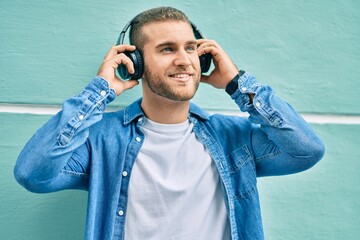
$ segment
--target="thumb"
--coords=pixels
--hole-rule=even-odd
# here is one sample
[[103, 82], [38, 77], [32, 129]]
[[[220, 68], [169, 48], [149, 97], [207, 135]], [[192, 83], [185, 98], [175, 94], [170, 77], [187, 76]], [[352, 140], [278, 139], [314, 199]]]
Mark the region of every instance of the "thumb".
[[207, 83], [209, 82], [209, 76], [205, 75], [201, 75], [200, 82]]
[[134, 80], [122, 81], [120, 80], [116, 82], [112, 87], [116, 93], [117, 97], [125, 91], [134, 87], [139, 84], [138, 80]]
[[137, 80], [130, 80], [123, 82], [124, 86], [124, 90], [127, 90], [132, 88], [138, 85], [139, 83], [139, 81]]

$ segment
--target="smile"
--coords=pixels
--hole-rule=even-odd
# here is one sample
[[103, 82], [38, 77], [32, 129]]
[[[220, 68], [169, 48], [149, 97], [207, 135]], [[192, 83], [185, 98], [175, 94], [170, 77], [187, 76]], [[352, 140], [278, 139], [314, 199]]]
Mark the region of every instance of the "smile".
[[179, 74], [168, 75], [175, 80], [179, 81], [183, 81], [184, 82], [190, 80], [190, 79], [192, 76], [191, 74], [183, 73]]

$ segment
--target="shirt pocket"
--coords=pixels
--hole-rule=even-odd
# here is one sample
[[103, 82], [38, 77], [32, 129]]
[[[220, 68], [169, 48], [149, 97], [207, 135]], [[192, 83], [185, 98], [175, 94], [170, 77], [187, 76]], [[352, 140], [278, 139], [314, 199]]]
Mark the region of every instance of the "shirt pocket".
[[229, 155], [227, 157], [230, 175], [234, 191], [235, 197], [239, 200], [245, 199], [253, 195], [256, 189], [256, 170], [254, 161], [247, 146], [243, 144], [243, 146], [235, 150]]

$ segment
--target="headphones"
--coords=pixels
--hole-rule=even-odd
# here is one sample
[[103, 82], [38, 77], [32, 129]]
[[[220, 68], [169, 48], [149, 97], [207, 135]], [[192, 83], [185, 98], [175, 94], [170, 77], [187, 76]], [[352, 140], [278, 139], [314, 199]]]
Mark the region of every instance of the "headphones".
[[[134, 68], [134, 74], [130, 74], [126, 66], [122, 64], [118, 66], [117, 71], [120, 76], [123, 80], [133, 79], [136, 80], [141, 78], [144, 72], [144, 63], [143, 58], [141, 52], [137, 49], [134, 51], [125, 51], [124, 54], [133, 62]], [[201, 73], [205, 73], [209, 70], [211, 63], [212, 59], [212, 55], [209, 53], [199, 56], [201, 71]], [[124, 40], [125, 34], [130, 27], [133, 23], [137, 16], [136, 16], [127, 23], [121, 32], [117, 41], [117, 45], [122, 45]], [[194, 24], [190, 22], [192, 28], [196, 39], [204, 39], [205, 37]]]

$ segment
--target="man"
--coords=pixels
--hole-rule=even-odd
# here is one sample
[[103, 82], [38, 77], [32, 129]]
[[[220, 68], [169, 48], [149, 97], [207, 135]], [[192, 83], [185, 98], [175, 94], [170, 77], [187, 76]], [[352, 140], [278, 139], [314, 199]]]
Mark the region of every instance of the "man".
[[[214, 40], [196, 39], [190, 22], [182, 12], [173, 8], [163, 7], [146, 11], [136, 17], [130, 35], [132, 45], [123, 44], [112, 47], [105, 57], [96, 78], [92, 80], [82, 93], [64, 102], [62, 111], [52, 118], [31, 138], [20, 155], [14, 170], [17, 181], [30, 191], [43, 193], [67, 189], [83, 189], [89, 192], [85, 239], [264, 239], [255, 177], [288, 174], [302, 171], [311, 167], [322, 158], [324, 151], [323, 144], [305, 122], [288, 104], [276, 97], [270, 87], [260, 85], [255, 77], [244, 71], [239, 71], [230, 58]], [[218, 114], [210, 116], [190, 102], [198, 87], [200, 81], [227, 91], [242, 111], [247, 111], [250, 115], [249, 119]], [[142, 77], [143, 98], [118, 112], [104, 113], [106, 106], [125, 91], [137, 85], [137, 80], [122, 81], [115, 74], [117, 68], [123, 64], [131, 75], [135, 73], [134, 64], [126, 53], [139, 49], [143, 56], [144, 70]], [[211, 54], [215, 68], [208, 76], [201, 75], [199, 55]]]

